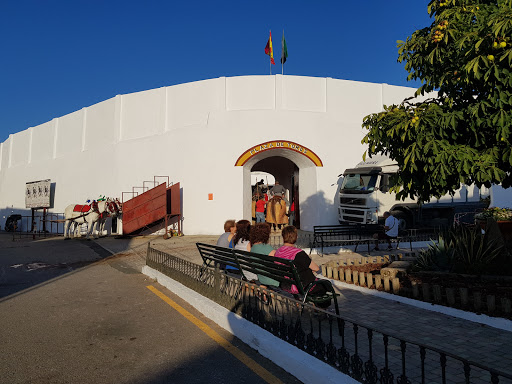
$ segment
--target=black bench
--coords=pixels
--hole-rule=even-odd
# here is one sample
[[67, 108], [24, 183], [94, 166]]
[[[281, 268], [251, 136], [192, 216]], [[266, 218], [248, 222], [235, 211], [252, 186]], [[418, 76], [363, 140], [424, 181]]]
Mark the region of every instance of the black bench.
[[[371, 254], [371, 249], [376, 240], [371, 236], [383, 229], [382, 227], [374, 224], [369, 224], [367, 225], [326, 225], [314, 226], [314, 234], [313, 241], [310, 247], [310, 255], [314, 247], [315, 248], [321, 247], [321, 254], [323, 257], [324, 251], [324, 246], [332, 246], [355, 245], [355, 249], [356, 253], [359, 245], [366, 245], [367, 247], [368, 254]], [[409, 241], [411, 251], [412, 249], [412, 242], [411, 237], [406, 234], [397, 236], [397, 238], [391, 239], [391, 243], [397, 243], [397, 249], [401, 241]], [[380, 242], [384, 242], [382, 239]]]
[[[299, 293], [299, 297], [303, 303], [311, 303], [321, 305], [334, 300], [336, 314], [339, 315], [339, 307], [336, 299], [337, 295], [330, 281], [323, 279], [319, 279], [304, 287], [299, 277], [295, 264], [290, 260], [243, 251], [237, 250], [201, 243], [195, 243], [203, 260], [203, 265], [207, 267], [223, 266], [228, 265], [236, 269], [241, 276], [243, 280], [248, 281], [246, 274], [251, 273], [272, 279], [282, 284], [291, 285], [295, 285]], [[315, 294], [310, 291], [317, 285], [325, 287], [325, 294]]]
[[368, 244], [368, 251], [370, 251], [368, 240], [362, 238], [361, 226], [351, 225], [318, 225], [314, 227], [314, 232], [313, 241], [310, 248], [310, 254], [314, 247], [315, 248], [321, 247], [321, 255], [324, 255], [324, 246], [356, 245], [356, 251], [359, 244]]

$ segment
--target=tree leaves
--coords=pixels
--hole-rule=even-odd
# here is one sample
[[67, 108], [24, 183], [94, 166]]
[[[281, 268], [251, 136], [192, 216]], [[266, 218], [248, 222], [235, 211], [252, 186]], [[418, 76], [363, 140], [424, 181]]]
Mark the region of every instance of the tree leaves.
[[409, 79], [421, 79], [422, 85], [416, 92], [416, 97], [437, 89], [439, 97], [420, 102], [413, 99], [404, 100], [401, 104], [388, 107], [383, 112], [365, 117], [362, 125], [369, 130], [363, 141], [368, 147], [367, 155], [382, 153], [387, 154], [402, 166], [396, 180], [400, 197], [416, 195], [423, 201], [455, 191], [462, 182], [469, 185], [474, 182], [479, 186], [502, 182], [504, 186], [512, 185], [512, 152], [509, 141], [512, 125], [512, 0], [486, 0], [484, 4], [476, 0], [468, 0], [463, 2], [446, 0], [441, 7], [439, 1], [431, 1], [427, 10], [434, 19], [431, 25], [415, 32], [404, 41], [398, 41], [398, 62], [405, 61]]

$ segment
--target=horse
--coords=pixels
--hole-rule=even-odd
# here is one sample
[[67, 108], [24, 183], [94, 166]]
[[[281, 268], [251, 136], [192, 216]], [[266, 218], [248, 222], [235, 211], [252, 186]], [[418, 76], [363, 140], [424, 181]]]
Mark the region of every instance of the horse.
[[286, 204], [284, 200], [279, 196], [275, 196], [271, 198], [267, 204], [267, 210], [266, 221], [271, 224], [275, 225], [288, 224], [288, 219], [286, 215]]
[[66, 207], [65, 212], [64, 239], [70, 239], [71, 237], [69, 232], [72, 224], [79, 224], [88, 223], [88, 228], [86, 238], [89, 239], [90, 234], [94, 235], [97, 225], [102, 213], [107, 209], [107, 201], [94, 202], [90, 205], [80, 205], [72, 204]]
[[98, 224], [98, 231], [100, 236], [104, 234], [106, 221], [108, 217], [116, 218], [118, 216], [122, 214], [122, 204], [118, 198], [113, 199], [107, 198], [106, 202], [107, 202], [106, 210], [101, 214]]
[[[118, 198], [112, 199], [108, 198], [104, 201], [106, 202], [105, 211], [101, 212], [97, 221], [97, 230], [98, 236], [103, 236], [105, 231], [105, 226], [107, 218], [110, 217], [114, 218], [122, 214], [122, 204]], [[70, 224], [70, 229], [73, 233], [73, 237], [81, 237], [81, 232], [80, 227], [86, 222], [79, 222], [73, 219], [72, 226]]]

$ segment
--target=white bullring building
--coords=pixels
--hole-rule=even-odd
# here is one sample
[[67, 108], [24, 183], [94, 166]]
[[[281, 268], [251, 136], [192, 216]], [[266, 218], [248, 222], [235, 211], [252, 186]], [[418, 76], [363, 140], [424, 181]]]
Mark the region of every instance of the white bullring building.
[[157, 175], [169, 176], [171, 181], [180, 183], [182, 198], [182, 227], [184, 234], [217, 234], [223, 231], [223, 224], [226, 219], [251, 219], [251, 172], [259, 171], [273, 175], [296, 199], [301, 229], [312, 230], [314, 225], [337, 223], [336, 200], [339, 174], [358, 163], [365, 148], [360, 142], [366, 132], [360, 127], [364, 116], [382, 110], [383, 106], [398, 103], [414, 94], [414, 88], [324, 78], [274, 75], [259, 76], [225, 77], [166, 87], [118, 96], [9, 136], [0, 146], [0, 226], [4, 227], [7, 216], [14, 212], [29, 216], [31, 211], [25, 208], [25, 187], [27, 182], [51, 178], [53, 199], [49, 212], [64, 212], [65, 207], [73, 203], [79, 204], [102, 195], [121, 198], [122, 191], [128, 191]]

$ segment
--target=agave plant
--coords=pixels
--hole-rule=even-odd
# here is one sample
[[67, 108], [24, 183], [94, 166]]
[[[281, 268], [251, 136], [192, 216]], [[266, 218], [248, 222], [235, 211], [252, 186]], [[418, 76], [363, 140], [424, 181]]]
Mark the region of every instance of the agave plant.
[[495, 258], [499, 256], [503, 250], [503, 245], [495, 238], [489, 236], [487, 231], [483, 234], [479, 231], [469, 229], [461, 226], [457, 231], [457, 235], [454, 242], [454, 271], [458, 272], [474, 274], [481, 274], [486, 272]]
[[454, 250], [453, 241], [449, 232], [440, 235], [438, 242], [431, 240], [431, 244], [428, 245], [428, 249], [421, 251], [414, 263], [413, 270], [419, 271], [422, 270], [437, 271], [446, 270], [450, 270], [453, 263]]
[[460, 273], [479, 274], [486, 273], [494, 267], [492, 263], [503, 251], [503, 243], [498, 237], [492, 236], [490, 232], [486, 230], [483, 235], [481, 231], [461, 226], [455, 226], [439, 235], [439, 241], [430, 243], [427, 249], [420, 252], [413, 266], [413, 270], [418, 271], [447, 271]]

